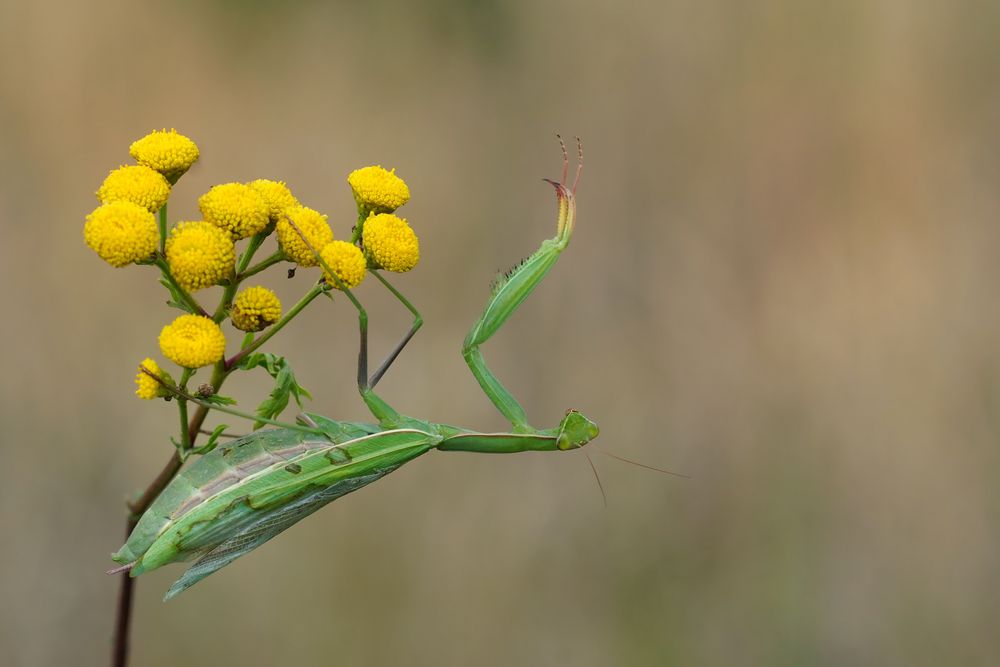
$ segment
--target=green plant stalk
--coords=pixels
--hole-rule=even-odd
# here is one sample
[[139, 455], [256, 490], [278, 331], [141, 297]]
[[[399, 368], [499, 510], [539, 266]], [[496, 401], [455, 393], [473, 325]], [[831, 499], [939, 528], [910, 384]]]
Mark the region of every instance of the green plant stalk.
[[161, 254], [165, 252], [165, 245], [167, 233], [167, 204], [165, 202], [158, 212], [158, 225], [160, 240], [160, 252]]
[[233, 298], [244, 276], [240, 275], [247, 266], [256, 251], [264, 241], [265, 235], [261, 233], [252, 236], [247, 246], [239, 258], [233, 276], [225, 286], [223, 294], [212, 318], [218, 325], [226, 316]]
[[253, 256], [263, 243], [266, 238], [267, 234], [263, 232], [251, 236], [247, 247], [240, 256], [236, 269], [237, 276], [243, 272], [249, 264]]
[[[191, 449], [193, 444], [189, 428], [187, 404], [188, 399], [179, 393], [178, 404], [180, 419], [180, 426], [181, 448], [182, 453]], [[179, 386], [181, 392], [186, 392], [187, 382], [194, 373], [192, 369], [185, 368], [182, 375]]]
[[273, 265], [285, 260], [285, 253], [279, 249], [279, 250], [253, 266], [252, 267], [239, 270], [237, 280], [241, 282], [245, 279], [257, 274]]
[[315, 435], [322, 435], [325, 433], [321, 429], [303, 426], [295, 424], [290, 424], [248, 413], [223, 405], [214, 404], [192, 395], [180, 388], [174, 388], [164, 384], [167, 389], [177, 397], [179, 401], [189, 401], [210, 410], [214, 410], [256, 422], [261, 422], [287, 429]]
[[362, 236], [364, 223], [367, 219], [370, 213], [370, 211], [359, 205], [358, 210], [358, 220], [353, 230], [350, 242], [355, 245]]
[[154, 259], [154, 264], [161, 270], [161, 274], [181, 296], [191, 309], [204, 316], [207, 316], [207, 312], [188, 291], [179, 285], [174, 277], [164, 256], [160, 255]]

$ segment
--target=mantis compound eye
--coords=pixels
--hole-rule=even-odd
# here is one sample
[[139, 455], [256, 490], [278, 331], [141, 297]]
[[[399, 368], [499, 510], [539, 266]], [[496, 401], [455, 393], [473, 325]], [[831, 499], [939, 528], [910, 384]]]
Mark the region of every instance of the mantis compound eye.
[[561, 450], [567, 450], [581, 447], [597, 437], [599, 433], [599, 426], [581, 413], [575, 410], [569, 410], [560, 425], [557, 440], [557, 447]]

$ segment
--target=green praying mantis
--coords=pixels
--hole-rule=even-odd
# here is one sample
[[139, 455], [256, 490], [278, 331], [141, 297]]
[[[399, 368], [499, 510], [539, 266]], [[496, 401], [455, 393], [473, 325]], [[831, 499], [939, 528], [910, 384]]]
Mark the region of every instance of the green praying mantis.
[[564, 146], [562, 181], [545, 180], [554, 186], [558, 205], [557, 232], [527, 259], [495, 283], [488, 304], [465, 338], [462, 355], [489, 400], [511, 424], [510, 432], [486, 433], [418, 419], [399, 413], [375, 393], [373, 389], [423, 322], [417, 310], [376, 271], [375, 275], [414, 315], [413, 325], [372, 375], [368, 375], [367, 312], [350, 290], [340, 286], [359, 314], [360, 344], [357, 371], [358, 389], [376, 423], [341, 422], [314, 414], [300, 415], [298, 425], [260, 430], [207, 452], [174, 478], [142, 516], [123, 547], [111, 557], [122, 566], [109, 573], [127, 571], [133, 577], [173, 562], [196, 560], [165, 594], [168, 600], [257, 547], [333, 500], [375, 481], [431, 450], [500, 453], [531, 451], [564, 451], [580, 448], [599, 435], [596, 423], [576, 410], [569, 410], [555, 428], [539, 429], [529, 425], [525, 410], [488, 367], [480, 349], [500, 328], [545, 277], [571, 239], [576, 211], [575, 193], [582, 168], [582, 151], [572, 186], [567, 185], [569, 162]]

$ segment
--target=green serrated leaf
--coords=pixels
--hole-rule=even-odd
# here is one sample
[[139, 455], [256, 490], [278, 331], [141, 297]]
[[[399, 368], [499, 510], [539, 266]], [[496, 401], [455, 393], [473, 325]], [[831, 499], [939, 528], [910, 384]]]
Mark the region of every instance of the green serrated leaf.
[[171, 298], [166, 302], [168, 306], [179, 309], [188, 313], [195, 314], [191, 307], [186, 303], [183, 297], [169, 281], [162, 277], [159, 280], [160, 284], [166, 288], [170, 294]]
[[220, 424], [214, 428], [208, 440], [205, 444], [190, 451], [190, 454], [204, 455], [216, 448], [220, 436], [229, 426], [225, 424]]
[[229, 397], [216, 394], [214, 395], [201, 398], [202, 401], [212, 404], [228, 406], [229, 405], [236, 405], [237, 401], [230, 397]]
[[[302, 397], [312, 399], [311, 394], [303, 387], [297, 383], [292, 368], [285, 358], [271, 353], [254, 353], [241, 360], [240, 367], [246, 370], [258, 367], [265, 369], [271, 377], [275, 379], [275, 384], [268, 397], [257, 407], [255, 414], [264, 419], [275, 419], [288, 405], [290, 398], [294, 398], [297, 405], [302, 408]], [[257, 421], [253, 426], [254, 430], [264, 427], [264, 422]]]

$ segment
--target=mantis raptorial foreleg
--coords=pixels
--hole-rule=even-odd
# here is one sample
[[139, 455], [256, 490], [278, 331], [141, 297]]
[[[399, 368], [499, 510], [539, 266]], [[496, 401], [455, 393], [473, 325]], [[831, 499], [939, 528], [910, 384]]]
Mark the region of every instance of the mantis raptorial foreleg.
[[538, 432], [529, 425], [524, 409], [487, 366], [479, 348], [496, 333], [510, 316], [544, 278], [568, 244], [575, 222], [575, 190], [582, 165], [582, 148], [575, 182], [572, 189], [567, 188], [568, 157], [563, 146], [564, 161], [563, 182], [559, 183], [546, 179], [556, 190], [558, 205], [557, 235], [553, 238], [543, 241], [538, 250], [518, 266], [497, 282], [484, 312], [470, 330], [463, 345], [463, 356], [471, 371], [490, 400], [511, 423], [515, 433], [533, 433]]

